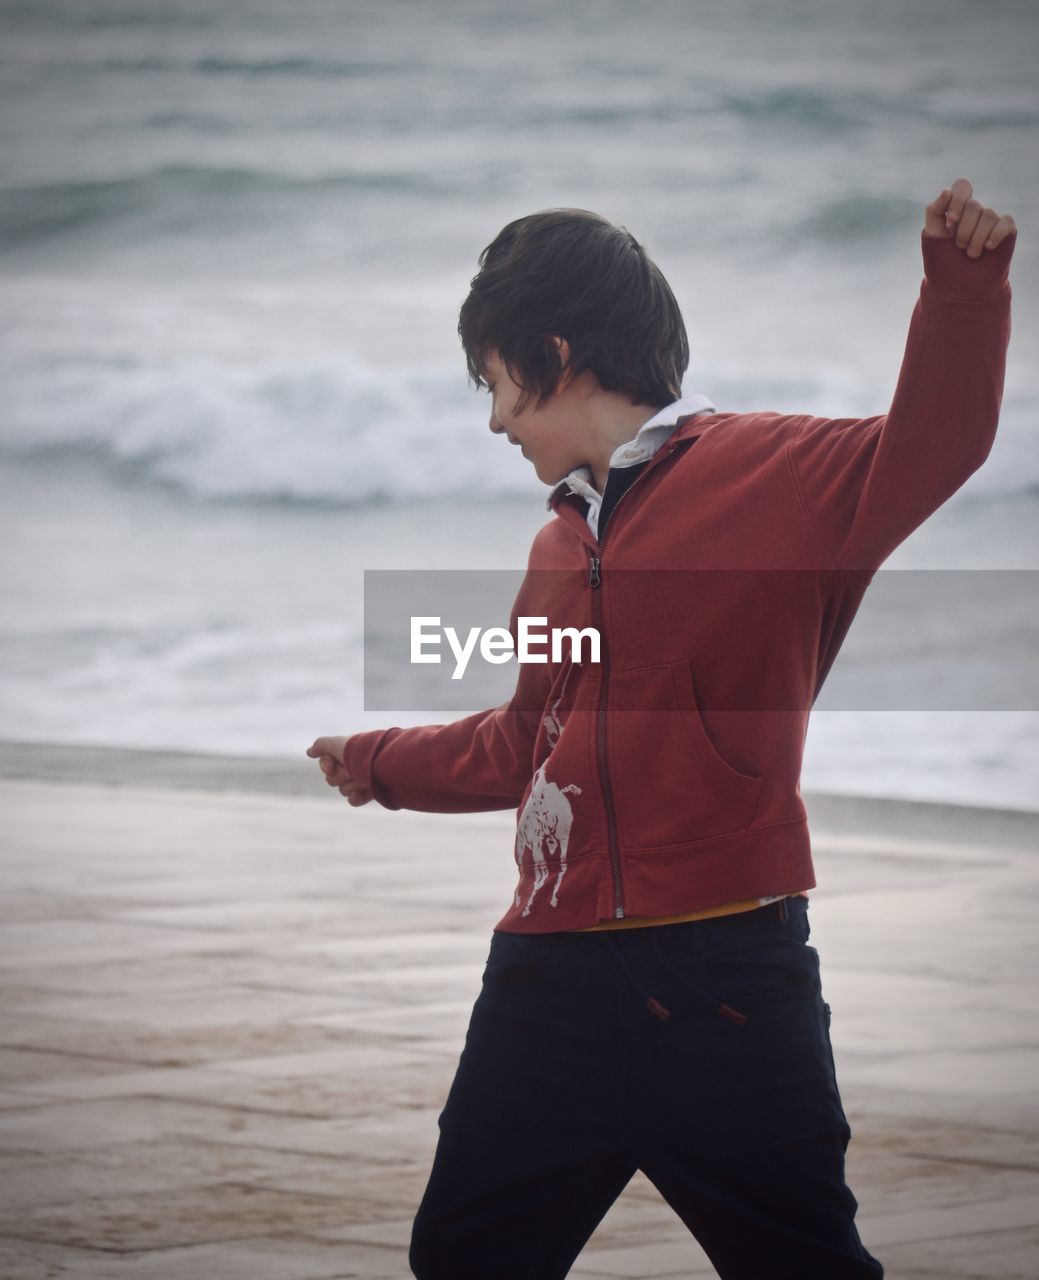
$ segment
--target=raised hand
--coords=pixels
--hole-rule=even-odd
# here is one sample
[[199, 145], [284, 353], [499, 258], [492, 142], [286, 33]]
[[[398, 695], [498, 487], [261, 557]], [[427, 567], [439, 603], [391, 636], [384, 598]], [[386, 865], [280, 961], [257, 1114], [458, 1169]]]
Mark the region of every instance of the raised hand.
[[943, 190], [932, 203], [926, 206], [924, 234], [929, 237], [945, 239], [955, 237], [956, 246], [972, 258], [979, 258], [984, 251], [995, 249], [1006, 237], [1016, 231], [1016, 225], [1011, 215], [1000, 215], [993, 209], [983, 205], [973, 197], [973, 186], [966, 178], [959, 178], [948, 188]]
[[308, 757], [317, 759], [328, 785], [336, 787], [352, 806], [356, 807], [369, 802], [372, 798], [371, 791], [359, 781], [351, 777], [343, 764], [343, 751], [347, 739], [343, 737], [319, 737], [305, 752]]

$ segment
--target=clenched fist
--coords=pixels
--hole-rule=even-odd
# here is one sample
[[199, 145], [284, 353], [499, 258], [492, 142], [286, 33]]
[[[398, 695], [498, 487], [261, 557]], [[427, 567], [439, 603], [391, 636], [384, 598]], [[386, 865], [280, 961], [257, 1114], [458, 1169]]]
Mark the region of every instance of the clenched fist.
[[368, 788], [348, 774], [343, 763], [343, 755], [346, 737], [320, 737], [305, 751], [308, 757], [317, 759], [329, 785], [337, 788], [352, 806], [356, 807], [369, 802], [373, 798]]
[[926, 207], [924, 235], [935, 238], [948, 239], [954, 236], [957, 247], [966, 252], [968, 257], [979, 258], [983, 251], [995, 249], [1006, 237], [1016, 231], [1016, 225], [1011, 215], [1000, 215], [994, 209], [984, 206], [974, 198], [972, 185], [966, 178], [958, 178], [949, 189], [944, 189], [932, 203]]

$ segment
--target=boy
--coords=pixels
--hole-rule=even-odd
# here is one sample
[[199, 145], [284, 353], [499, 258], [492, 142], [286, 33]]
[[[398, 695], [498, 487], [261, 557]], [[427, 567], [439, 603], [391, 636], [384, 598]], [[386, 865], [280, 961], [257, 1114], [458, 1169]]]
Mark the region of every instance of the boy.
[[863, 420], [717, 412], [704, 398], [680, 399], [688, 349], [683, 321], [664, 277], [627, 232], [581, 210], [552, 210], [510, 223], [484, 252], [458, 324], [472, 378], [492, 392], [491, 429], [518, 445], [551, 491], [552, 520], [536, 536], [512, 618], [547, 617], [550, 624], [599, 629], [602, 660], [522, 665], [509, 703], [449, 724], [318, 739], [307, 752], [350, 803], [447, 812], [517, 807], [517, 892], [497, 926], [412, 1236], [410, 1262], [418, 1278], [562, 1278], [626, 1182], [641, 1168], [701, 1243], [723, 1280], [835, 1280], [883, 1276], [853, 1225], [857, 1204], [843, 1177], [850, 1131], [838, 1090], [816, 949], [810, 948], [807, 891], [816, 885], [798, 782], [808, 715], [873, 574], [886, 557], [986, 460], [996, 430], [1009, 332], [1008, 266], [1017, 233], [1012, 219], [981, 205], [961, 178], [926, 207], [922, 244], [925, 272], [890, 413]]

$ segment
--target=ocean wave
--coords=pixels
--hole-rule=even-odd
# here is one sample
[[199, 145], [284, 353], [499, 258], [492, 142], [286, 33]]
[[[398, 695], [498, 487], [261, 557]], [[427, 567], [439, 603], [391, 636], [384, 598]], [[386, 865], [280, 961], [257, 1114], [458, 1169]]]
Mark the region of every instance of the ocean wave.
[[[312, 174], [262, 169], [173, 166], [118, 177], [41, 183], [0, 188], [0, 245], [12, 256], [66, 240], [74, 250], [80, 241], [163, 244], [182, 239], [203, 246], [209, 237], [255, 233], [284, 242], [286, 226], [305, 227], [326, 215], [333, 227], [341, 223], [343, 209], [371, 199], [400, 203], [402, 216], [416, 218], [423, 205], [437, 200], [445, 210], [463, 201], [472, 207], [509, 189], [511, 178], [491, 159], [470, 162], [460, 158], [427, 169], [392, 167]], [[755, 227], [754, 240], [768, 255], [784, 255], [792, 245], [846, 245], [882, 239], [916, 224], [920, 216], [919, 202], [884, 190], [850, 192], [822, 201], [807, 219], [793, 208], [784, 218], [771, 211]], [[669, 187], [672, 191], [727, 192], [753, 187], [756, 175], [748, 166], [721, 167], [710, 175], [676, 174], [648, 156], [641, 163], [640, 179], [651, 189]], [[179, 112], [164, 116], [156, 128], [180, 128], [188, 119], [197, 124], [204, 117]], [[727, 243], [731, 230], [723, 223], [700, 232], [706, 243]], [[221, 122], [213, 120], [211, 132], [219, 132]]]
[[156, 55], [91, 57], [82, 54], [74, 58], [48, 60], [39, 70], [51, 76], [76, 76], [161, 75], [241, 76], [247, 78], [296, 77], [308, 80], [332, 79], [336, 80], [361, 79], [414, 72], [414, 64], [403, 62], [382, 62], [375, 60], [337, 59], [302, 56], [261, 57], [252, 59], [234, 56], [217, 56], [177, 57]]
[[[8, 357], [0, 363], [7, 403], [0, 424], [0, 457], [45, 463], [89, 455], [125, 484], [162, 486], [199, 501], [238, 501], [355, 506], [446, 498], [533, 496], [546, 493], [528, 466], [487, 429], [488, 398], [471, 390], [457, 368], [417, 368], [402, 372], [372, 369], [355, 360], [294, 361], [260, 367], [199, 359], [158, 362], [102, 357]], [[688, 391], [704, 390], [720, 408], [744, 411], [756, 407], [829, 416], [876, 413], [864, 388], [827, 375], [818, 378], [714, 374], [707, 368]], [[1003, 418], [993, 455], [973, 479], [964, 500], [1039, 495], [1039, 466], [1030, 440], [1035, 405], [1027, 394], [1010, 392], [1004, 400]]]
[[865, 132], [893, 123], [904, 130], [909, 122], [978, 131], [996, 128], [1030, 127], [1039, 122], [1039, 100], [1034, 93], [992, 90], [965, 98], [961, 91], [908, 88], [898, 92], [874, 93], [847, 90], [842, 84], [830, 88], [797, 84], [764, 88], [750, 92], [718, 94], [718, 109], [756, 127], [775, 129], [790, 125], [807, 127], [826, 134]]
[[844, 92], [829, 92], [821, 88], [791, 85], [765, 88], [755, 92], [727, 92], [718, 96], [718, 109], [756, 125], [776, 126], [785, 123], [807, 125], [827, 131], [861, 129], [871, 116], [891, 110], [890, 105], [881, 95], [857, 95]]
[[786, 243], [791, 246], [805, 242], [841, 246], [863, 246], [864, 242], [876, 241], [890, 243], [895, 233], [916, 225], [921, 217], [920, 202], [898, 194], [857, 190], [833, 199], [823, 201], [798, 223], [793, 224], [783, 233]]
[[0, 241], [8, 251], [94, 227], [120, 225], [149, 217], [161, 224], [162, 231], [179, 230], [198, 236], [204, 235], [207, 219], [218, 216], [231, 221], [241, 216], [242, 203], [261, 210], [272, 197], [291, 195], [304, 201], [324, 193], [334, 199], [344, 193], [394, 193], [413, 198], [440, 196], [456, 199], [479, 184], [475, 170], [455, 166], [445, 170], [362, 170], [313, 175], [299, 175], [255, 169], [171, 166], [114, 178], [28, 184], [0, 189]]
[[471, 493], [531, 493], [531, 476], [486, 428], [486, 407], [456, 372], [418, 370], [402, 377], [373, 371], [349, 360], [255, 368], [195, 360], [150, 365], [127, 359], [35, 359], [5, 361], [6, 408], [0, 428], [0, 456], [55, 461], [74, 455], [92, 455], [124, 483], [165, 486], [200, 500], [244, 500], [353, 505]]

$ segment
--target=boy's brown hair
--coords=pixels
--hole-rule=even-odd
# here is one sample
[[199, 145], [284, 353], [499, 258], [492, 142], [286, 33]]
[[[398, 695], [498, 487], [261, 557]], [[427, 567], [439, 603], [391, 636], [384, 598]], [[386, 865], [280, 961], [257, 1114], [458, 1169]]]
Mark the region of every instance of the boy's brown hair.
[[563, 371], [552, 335], [567, 339], [573, 375], [591, 370], [604, 390], [627, 393], [634, 403], [662, 407], [681, 397], [681, 381], [689, 360], [688, 339], [680, 311], [666, 279], [631, 234], [594, 213], [578, 209], [551, 209], [522, 217], [508, 224], [479, 256], [480, 270], [460, 311], [458, 330], [465, 351], [470, 378], [477, 387], [485, 386], [484, 369], [489, 353], [496, 350], [514, 381], [525, 389], [517, 412], [536, 394], [539, 408], [551, 396]]

